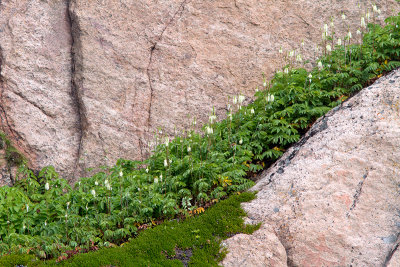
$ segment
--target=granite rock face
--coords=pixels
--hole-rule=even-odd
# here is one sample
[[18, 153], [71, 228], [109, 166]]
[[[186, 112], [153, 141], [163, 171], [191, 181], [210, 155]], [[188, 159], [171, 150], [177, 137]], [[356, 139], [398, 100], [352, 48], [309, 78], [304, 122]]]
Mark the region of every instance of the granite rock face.
[[[35, 169], [51, 164], [66, 177], [72, 180], [86, 174], [85, 170], [90, 167], [113, 164], [117, 158], [142, 159], [148, 155], [148, 144], [158, 126], [163, 128], [163, 134], [172, 134], [188, 127], [194, 116], [201, 122], [206, 121], [213, 105], [220, 118], [224, 115], [228, 97], [240, 93], [252, 96], [255, 88], [262, 83], [262, 72], [268, 78], [283, 65], [282, 56], [277, 52], [281, 46], [286, 50], [298, 48], [303, 39], [305, 45], [301, 49], [304, 58], [314, 59], [314, 46], [320, 43], [320, 28], [334, 16], [337, 35], [344, 36], [348, 26], [354, 32], [359, 26], [360, 14], [368, 1], [310, 0], [283, 1], [231, 0], [174, 0], [164, 1], [144, 0], [105, 1], [67, 0], [1, 0], [0, 5], [0, 56], [1, 128], [30, 161], [31, 167]], [[377, 22], [399, 10], [400, 4], [393, 0], [376, 1], [382, 12]], [[347, 16], [346, 22], [342, 22], [340, 16], [344, 12]]]
[[263, 225], [262, 227], [251, 235], [242, 234], [238, 234], [224, 242], [222, 246], [229, 247], [230, 252], [225, 258], [222, 263], [223, 265], [233, 267], [251, 266], [254, 267], [266, 267], [264, 266], [276, 267], [287, 266], [287, 257], [285, 249], [272, 229], [267, 225]]
[[75, 100], [71, 87], [71, 42], [70, 25], [67, 10], [67, 2], [63, 0], [36, 1], [28, 0], [2, 0], [0, 4], [0, 130], [6, 133], [13, 144], [17, 148], [28, 158], [34, 168], [52, 164], [64, 175], [68, 175], [76, 166], [76, 157], [79, 145], [78, 122]]
[[[399, 260], [400, 213], [400, 69], [382, 78], [318, 120], [304, 138], [286, 152], [280, 160], [262, 174], [261, 178], [252, 190], [258, 190], [257, 199], [244, 204], [250, 222], [262, 222], [276, 232], [279, 239], [287, 251], [288, 265], [293, 266], [387, 266], [398, 266]], [[227, 241], [233, 249], [236, 245], [235, 241]], [[254, 235], [255, 242], [261, 242]]]

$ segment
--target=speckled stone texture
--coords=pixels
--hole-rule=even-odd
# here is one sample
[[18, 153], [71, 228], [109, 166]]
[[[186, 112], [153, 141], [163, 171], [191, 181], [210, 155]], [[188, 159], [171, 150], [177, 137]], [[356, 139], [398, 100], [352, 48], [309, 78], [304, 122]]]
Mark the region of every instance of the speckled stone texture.
[[272, 229], [267, 225], [263, 225], [262, 227], [251, 235], [242, 234], [238, 234], [222, 243], [223, 247], [229, 248], [231, 252], [225, 258], [222, 263], [224, 266], [235, 267], [242, 267], [246, 266], [259, 267], [263, 267], [267, 266], [272, 267], [276, 267], [287, 266], [287, 257], [285, 249]]
[[[304, 138], [286, 152], [280, 160], [262, 174], [260, 179], [252, 189], [258, 191], [257, 199], [243, 205], [250, 222], [263, 222], [274, 230], [287, 251], [288, 265], [293, 266], [384, 266], [388, 264], [398, 267], [398, 252], [400, 227], [400, 69], [382, 78], [318, 120]], [[236, 243], [229, 241], [232, 253], [241, 253], [235, 249]]]

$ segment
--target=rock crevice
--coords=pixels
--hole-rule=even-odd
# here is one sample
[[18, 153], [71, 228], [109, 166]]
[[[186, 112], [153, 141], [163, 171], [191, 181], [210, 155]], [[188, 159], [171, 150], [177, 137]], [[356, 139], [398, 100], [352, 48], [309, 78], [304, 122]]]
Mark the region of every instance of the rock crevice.
[[150, 48], [150, 54], [148, 64], [146, 69], [146, 73], [148, 80], [150, 91], [148, 109], [147, 127], [147, 131], [148, 133], [151, 129], [151, 128], [152, 105], [154, 96], [154, 92], [153, 83], [151, 75], [151, 68], [153, 60], [154, 52], [157, 48], [157, 46], [162, 40], [164, 34], [167, 30], [174, 22], [175, 21], [181, 17], [185, 9], [185, 7], [190, 0], [185, 0], [183, 1], [182, 1], [178, 8], [166, 24], [159, 35], [156, 38], [154, 42]]
[[81, 156], [83, 147], [83, 141], [86, 128], [87, 130], [88, 121], [85, 115], [85, 108], [81, 93], [80, 81], [77, 73], [82, 66], [82, 63], [78, 60], [79, 55], [80, 39], [80, 30], [78, 20], [71, 9], [73, 9], [72, 5], [74, 0], [67, 0], [67, 17], [69, 25], [70, 34], [71, 42], [71, 95], [77, 117], [78, 142], [78, 146], [76, 150], [75, 158], [74, 179], [80, 175], [82, 170], [79, 166]]

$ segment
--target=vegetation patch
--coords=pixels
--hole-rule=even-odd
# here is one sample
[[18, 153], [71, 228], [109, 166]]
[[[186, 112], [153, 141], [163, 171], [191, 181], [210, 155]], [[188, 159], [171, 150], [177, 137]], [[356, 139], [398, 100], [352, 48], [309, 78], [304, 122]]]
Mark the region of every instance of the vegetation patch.
[[49, 261], [45, 261], [37, 260], [35, 256], [31, 255], [11, 255], [0, 258], [0, 266], [14, 266], [18, 265], [33, 266], [47, 266], [51, 265], [66, 266], [183, 266], [191, 265], [202, 266], [217, 266], [219, 261], [223, 258], [225, 251], [220, 246], [220, 241], [224, 239], [228, 238], [228, 233], [234, 232], [247, 233], [251, 233], [259, 227], [259, 225], [247, 226], [243, 226], [245, 213], [240, 206], [241, 202], [249, 201], [254, 198], [254, 193], [243, 193], [239, 195], [233, 195], [229, 199], [224, 200], [207, 210], [207, 213], [192, 217], [180, 222], [176, 220], [170, 221], [145, 231], [141, 232], [139, 236], [133, 240], [118, 247], [104, 249], [90, 253], [77, 255], [67, 260], [57, 263], [56, 259]]
[[[265, 81], [263, 89], [256, 92], [256, 100], [248, 106], [243, 106], [245, 97], [241, 95], [235, 96], [227, 107], [227, 119], [218, 122], [215, 112], [211, 113], [208, 122], [201, 133], [194, 131], [195, 120], [191, 129], [171, 140], [158, 131], [156, 135], [153, 154], [145, 162], [119, 159], [115, 166], [107, 168], [91, 177], [81, 178], [72, 189], [66, 180], [59, 177], [53, 167], [46, 167], [37, 176], [25, 167], [21, 166], [15, 187], [0, 187], [0, 253], [10, 262], [18, 257], [11, 254], [31, 254], [40, 259], [64, 260], [72, 255], [107, 247], [116, 247], [131, 241], [122, 247], [76, 256], [64, 263], [78, 266], [117, 264], [122, 266], [135, 261], [138, 266], [147, 265], [150, 260], [162, 265], [183, 264], [177, 259], [175, 248], [183, 250], [192, 249], [191, 263], [200, 264], [207, 262], [214, 265], [210, 255], [219, 259], [222, 254], [214, 254], [219, 250], [218, 239], [224, 233], [234, 233], [242, 231], [234, 228], [237, 211], [231, 204], [233, 200], [221, 203], [218, 207], [232, 206], [219, 216], [215, 208], [194, 220], [191, 216], [204, 212], [204, 208], [225, 198], [252, 186], [253, 182], [247, 178], [279, 158], [290, 145], [299, 140], [300, 136], [309, 129], [315, 120], [385, 73], [400, 66], [400, 15], [387, 18], [385, 26], [369, 23], [369, 16], [361, 19], [361, 27], [357, 32], [357, 44], [350, 43], [355, 38], [350, 31], [344, 36], [335, 36], [334, 25], [325, 25], [320, 56], [311, 68], [305, 68], [301, 53], [294, 51], [285, 54], [280, 50], [284, 66], [270, 82]], [[189, 218], [181, 225], [175, 221], [167, 222], [152, 229], [158, 222], [176, 218]], [[136, 238], [138, 231], [148, 228]]]
[[0, 150], [5, 150], [5, 153], [4, 158], [6, 159], [7, 163], [10, 167], [22, 165], [25, 161], [25, 159], [23, 155], [11, 144], [11, 142], [3, 132], [0, 132]]

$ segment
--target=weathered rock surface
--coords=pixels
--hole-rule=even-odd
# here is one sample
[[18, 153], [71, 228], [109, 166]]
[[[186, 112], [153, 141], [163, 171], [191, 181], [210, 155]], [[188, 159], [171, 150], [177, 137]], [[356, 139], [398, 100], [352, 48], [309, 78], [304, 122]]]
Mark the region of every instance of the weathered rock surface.
[[[289, 266], [386, 266], [389, 262], [393, 266], [399, 266], [399, 254], [400, 219], [399, 215], [400, 195], [400, 69], [373, 84], [317, 121], [313, 127], [299, 143], [288, 150], [280, 160], [262, 174], [261, 178], [253, 189], [258, 191], [257, 199], [243, 205], [251, 222], [262, 222], [274, 229], [287, 252]], [[232, 248], [236, 246], [235, 241], [227, 241]], [[255, 237], [256, 242], [262, 242]]]
[[226, 266], [235, 267], [249, 266], [256, 267], [260, 266], [261, 267], [267, 266], [276, 267], [287, 266], [287, 257], [285, 249], [271, 228], [264, 224], [262, 227], [251, 235], [241, 234], [236, 235], [222, 244], [226, 247], [229, 247], [230, 252], [224, 260], [222, 264]]
[[67, 2], [63, 0], [36, 1], [28, 0], [2, 0], [0, 4], [0, 130], [6, 133], [13, 142], [14, 146], [21, 150], [31, 162], [34, 168], [52, 164], [65, 175], [75, 169], [79, 138], [77, 130], [78, 122], [75, 100], [71, 90], [71, 41], [70, 26], [67, 12]]
[[[320, 27], [334, 15], [337, 35], [349, 27], [355, 31], [359, 23], [360, 9], [356, 0], [347, 1], [331, 0], [316, 1], [304, 0], [289, 1], [225, 0], [215, 1], [193, 0], [147, 1], [140, 0], [106, 1], [66, 0], [1, 0], [0, 5], [0, 25], [1, 127], [30, 160], [33, 168], [38, 168], [51, 163], [66, 176], [73, 177], [85, 174], [84, 169], [104, 164], [111, 165], [120, 157], [135, 159], [145, 158], [148, 152], [147, 145], [152, 133], [160, 125], [168, 135], [173, 133], [175, 124], [179, 130], [187, 128], [190, 122], [189, 115], [205, 121], [213, 105], [219, 116], [223, 115], [228, 96], [241, 92], [249, 96], [260, 83], [262, 71], [269, 78], [277, 68], [282, 67], [282, 59], [277, 52], [281, 46], [286, 50], [298, 48], [303, 38], [306, 44], [301, 49], [305, 58], [314, 58], [314, 45], [320, 42]], [[382, 11], [379, 20], [399, 10], [400, 4], [393, 0], [377, 2]], [[339, 18], [342, 11], [348, 15], [344, 25]], [[361, 10], [367, 1], [361, 1]]]

